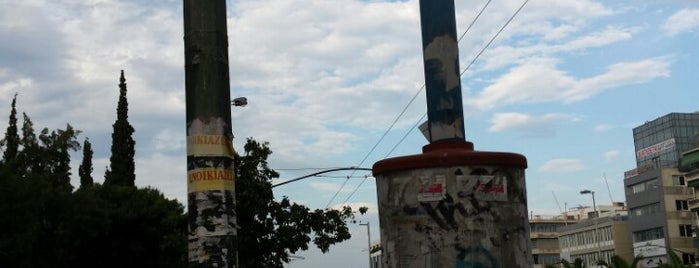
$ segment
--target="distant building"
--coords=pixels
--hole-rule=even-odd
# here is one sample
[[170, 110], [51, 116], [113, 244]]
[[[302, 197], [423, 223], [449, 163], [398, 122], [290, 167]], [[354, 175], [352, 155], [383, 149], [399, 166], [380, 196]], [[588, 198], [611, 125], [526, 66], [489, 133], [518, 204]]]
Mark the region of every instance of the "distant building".
[[678, 169], [683, 152], [692, 149], [699, 131], [699, 113], [670, 113], [633, 129], [637, 167], [624, 173], [624, 184], [629, 213], [629, 230], [632, 234], [634, 255], [643, 255], [642, 267], [655, 267], [660, 263], [668, 263], [668, 250], [673, 250], [682, 258], [685, 264], [694, 264], [696, 259], [692, 245], [695, 224], [693, 215], [689, 210], [689, 200], [695, 199], [693, 188], [687, 188], [685, 174]]
[[634, 146], [635, 146], [637, 168], [642, 168], [648, 166], [673, 167], [677, 167], [682, 153], [694, 148], [694, 144], [699, 133], [699, 112], [693, 113], [671, 113], [644, 124], [633, 129]]
[[371, 264], [370, 268], [384, 268], [382, 260], [382, 249], [380, 241], [377, 241], [370, 244], [370, 254]]
[[529, 220], [530, 230], [530, 237], [534, 264], [533, 268], [542, 268], [548, 265], [556, 264], [560, 262], [560, 254], [558, 238], [560, 229], [569, 224], [572, 224], [576, 222], [573, 216], [568, 217], [564, 216], [550, 216], [532, 215]]
[[679, 169], [681, 172], [685, 172], [685, 179], [688, 186], [694, 190], [694, 196], [688, 200], [688, 207], [694, 213], [693, 234], [693, 242], [694, 254], [697, 255], [699, 248], [699, 238], [697, 238], [697, 226], [699, 226], [699, 137], [694, 149], [691, 150], [684, 153], [681, 159]]
[[612, 209], [600, 209], [600, 217], [596, 217], [594, 212], [590, 214], [588, 218], [578, 223], [567, 226], [561, 229], [559, 238], [561, 258], [572, 262], [576, 259], [582, 259], [587, 267], [595, 267], [598, 260], [603, 260], [609, 263], [612, 256], [617, 255], [630, 263], [633, 258], [631, 240], [628, 229], [627, 214], [623, 203], [616, 203], [611, 206], [604, 206]]

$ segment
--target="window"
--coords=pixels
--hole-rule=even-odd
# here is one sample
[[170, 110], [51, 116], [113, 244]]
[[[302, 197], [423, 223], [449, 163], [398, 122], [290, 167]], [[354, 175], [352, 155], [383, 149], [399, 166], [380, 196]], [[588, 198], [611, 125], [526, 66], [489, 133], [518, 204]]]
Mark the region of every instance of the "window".
[[682, 260], [684, 265], [694, 265], [696, 260], [695, 261], [695, 256], [692, 254], [682, 253]]
[[631, 188], [631, 192], [634, 194], [640, 193], [644, 191], [645, 191], [645, 183], [637, 183], [639, 184], [632, 185]]
[[681, 224], [679, 225], [680, 235], [682, 237], [692, 237], [692, 225], [686, 224]]
[[686, 185], [685, 182], [685, 176], [675, 175], [672, 176], [673, 181], [673, 185], [677, 186], [681, 186]]
[[656, 227], [658, 228], [654, 228], [640, 231], [636, 232], [633, 233], [633, 243], [647, 241], [657, 239], [664, 238], [664, 232], [662, 227]]
[[686, 200], [676, 200], [676, 208], [678, 211], [683, 210], [688, 210], [688, 201]]
[[654, 203], [647, 205], [641, 206], [633, 208], [630, 209], [630, 213], [629, 213], [631, 217], [637, 217], [645, 215], [653, 214], [657, 213], [661, 211], [659, 202], [655, 203]]
[[659, 183], [657, 178], [653, 178], [653, 179], [646, 181], [634, 184], [627, 187], [627, 191], [631, 193], [632, 194], [637, 194], [643, 192], [647, 190], [652, 190], [658, 188], [659, 184]]

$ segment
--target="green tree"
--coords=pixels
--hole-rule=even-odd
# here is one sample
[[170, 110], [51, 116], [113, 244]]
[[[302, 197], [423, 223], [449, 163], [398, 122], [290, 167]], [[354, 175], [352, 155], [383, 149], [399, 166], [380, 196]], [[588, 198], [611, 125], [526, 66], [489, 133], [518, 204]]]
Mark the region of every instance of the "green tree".
[[79, 166], [80, 188], [89, 187], [93, 185], [93, 180], [92, 175], [93, 167], [92, 163], [93, 151], [91, 147], [91, 144], [87, 138], [83, 141], [83, 156], [81, 165]]
[[576, 258], [572, 263], [564, 259], [561, 260], [562, 267], [565, 268], [584, 268], [586, 267], [582, 259], [578, 258]]
[[122, 69], [119, 83], [120, 93], [117, 109], [117, 118], [113, 126], [110, 165], [105, 174], [105, 185], [135, 186], [135, 165], [134, 161], [135, 151], [135, 142], [133, 138], [134, 129], [128, 121], [128, 113], [127, 88], [123, 71]]
[[63, 191], [71, 192], [73, 188], [70, 183], [70, 151], [76, 151], [80, 149], [80, 144], [77, 140], [77, 136], [81, 132], [76, 130], [68, 123], [65, 129], [59, 129], [49, 132], [48, 128], [43, 129], [39, 137], [40, 143], [39, 149], [44, 153], [40, 154], [43, 158], [44, 168], [53, 186]]
[[16, 104], [17, 94], [15, 94], [11, 104], [11, 110], [9, 118], [8, 126], [5, 135], [5, 137], [2, 142], [5, 148], [3, 156], [4, 162], [8, 163], [13, 161], [17, 155], [20, 139], [18, 134], [16, 113]]
[[[238, 239], [239, 248], [238, 253], [240, 267], [283, 267], [283, 263], [290, 261], [289, 256], [300, 250], [306, 250], [311, 242], [323, 252], [327, 252], [331, 245], [347, 240], [351, 237], [346, 222], [354, 217], [354, 213], [348, 206], [340, 210], [327, 209], [323, 210], [319, 209], [312, 210], [305, 206], [290, 202], [288, 198], [284, 197], [278, 201], [274, 199], [270, 181], [280, 175], [268, 166], [267, 159], [272, 153], [268, 143], [261, 143], [249, 138], [244, 147], [244, 155], [235, 154], [234, 163], [236, 175], [236, 213], [239, 226]], [[367, 211], [362, 207], [361, 212]]]
[[606, 261], [598, 261], [598, 263], [597, 264], [605, 267], [614, 268], [636, 268], [638, 264], [643, 258], [641, 255], [635, 257], [630, 264], [624, 260], [624, 259], [617, 255], [615, 255], [611, 257], [610, 263], [604, 262]]
[[[68, 267], [186, 267], [187, 261], [187, 224], [183, 206], [176, 201], [167, 199], [157, 189], [125, 186], [104, 186], [97, 184], [91, 187], [78, 189], [73, 197], [71, 207], [75, 216], [68, 220], [66, 235], [72, 242], [68, 246], [72, 252], [67, 259]], [[89, 255], [83, 254], [89, 251]]]
[[[70, 152], [81, 148], [76, 136], [81, 133], [68, 124], [65, 129], [48, 130], [44, 128], [37, 137], [32, 120], [25, 113], [21, 138], [19, 143], [15, 169], [0, 168], [0, 214], [0, 245], [0, 267], [175, 267], [187, 267], [187, 224], [183, 206], [176, 201], [167, 199], [156, 189], [114, 185], [107, 187], [97, 184], [90, 187], [82, 187], [73, 193], [69, 180], [70, 174]], [[86, 142], [89, 155], [86, 159], [91, 159], [91, 146]]]
[[670, 257], [670, 262], [668, 263], [659, 264], [657, 267], [660, 268], [680, 268], [693, 267], [688, 265], [684, 265], [682, 260], [677, 254], [674, 250], [668, 248], [668, 254]]
[[12, 215], [7, 217], [0, 217], [0, 267], [60, 267], [66, 251], [62, 234], [65, 230], [65, 220], [73, 216], [66, 213], [72, 187], [69, 181], [70, 171], [70, 159], [69, 152], [77, 149], [76, 135], [80, 132], [67, 125], [65, 130], [58, 129], [50, 132], [45, 128], [38, 137], [34, 134], [33, 123], [25, 113], [22, 129], [21, 148], [18, 152], [15, 168], [0, 170], [0, 177], [4, 178], [0, 187], [0, 215]]

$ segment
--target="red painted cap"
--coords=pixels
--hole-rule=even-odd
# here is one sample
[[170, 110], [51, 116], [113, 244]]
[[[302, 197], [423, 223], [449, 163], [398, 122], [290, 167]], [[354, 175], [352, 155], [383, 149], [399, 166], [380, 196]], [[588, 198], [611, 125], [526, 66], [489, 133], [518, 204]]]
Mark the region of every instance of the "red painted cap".
[[520, 154], [501, 152], [473, 151], [473, 143], [465, 141], [448, 141], [429, 144], [424, 146], [422, 154], [397, 157], [385, 159], [377, 162], [373, 165], [372, 170], [374, 176], [388, 172], [425, 168], [430, 168], [456, 166], [477, 166], [481, 165], [494, 166], [508, 166], [526, 168], [527, 164], [526, 157]]

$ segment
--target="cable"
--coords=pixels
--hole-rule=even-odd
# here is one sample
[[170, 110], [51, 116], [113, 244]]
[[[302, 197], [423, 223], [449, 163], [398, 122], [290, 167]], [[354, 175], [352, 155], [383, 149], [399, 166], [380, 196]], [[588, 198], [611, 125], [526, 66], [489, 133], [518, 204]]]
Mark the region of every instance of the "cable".
[[416, 122], [404, 135], [384, 157], [383, 159], [389, 158], [387, 157], [403, 142], [412, 131], [413, 130], [418, 127], [427, 115], [427, 113], [426, 113], [421, 117]]
[[[460, 74], [462, 76], [473, 64], [492, 43], [499, 35], [509, 24], [523, 8], [527, 4], [529, 0], [525, 0], [524, 2], [507, 21], [490, 40], [486, 45], [474, 58]], [[459, 39], [459, 42], [466, 33], [480, 16], [485, 9], [491, 1], [489, 0], [472, 22], [464, 33]], [[392, 153], [395, 148], [406, 138], [408, 134], [417, 127], [418, 123], [411, 128], [389, 153]], [[350, 194], [343, 203], [346, 203], [354, 194], [364, 182], [368, 178], [365, 178]], [[418, 92], [418, 95], [425, 87], [424, 83]], [[335, 195], [335, 196], [342, 190], [342, 186]], [[426, 114], [418, 121], [419, 123]], [[399, 118], [401, 117], [403, 113], [399, 114]], [[412, 104], [412, 99], [411, 101], [408, 105]], [[397, 118], [394, 124], [399, 119]], [[375, 148], [378, 144], [373, 147]], [[386, 134], [384, 132], [384, 137]], [[393, 127], [393, 125], [390, 126]]]
[[[367, 154], [358, 166], [361, 166], [364, 162], [392, 129], [400, 118], [402, 117], [409, 107], [425, 88], [425, 84], [423, 84], [412, 98], [397, 117], [377, 142]], [[488, 0], [488, 1], [472, 21], [464, 32], [458, 40], [457, 43], [461, 40], [472, 27], [492, 0]], [[343, 184], [333, 196], [330, 201], [326, 204], [326, 208], [330, 207], [329, 206], [346, 184], [346, 180]], [[366, 177], [355, 189], [348, 197], [343, 203], [346, 203], [347, 200], [352, 197], [359, 187], [363, 184], [366, 179]], [[353, 171], [350, 175], [354, 175]]]
[[309, 168], [276, 168], [273, 170], [278, 171], [295, 171], [314, 170], [323, 170], [339, 168], [341, 167], [321, 167], [317, 168], [311, 167], [307, 167]]
[[517, 10], [508, 20], [499, 30], [490, 40], [486, 45], [474, 58], [461, 73], [462, 76], [472, 65], [480, 56], [492, 43], [499, 35], [509, 24], [528, 2], [530, 0], [525, 0], [524, 2]]
[[457, 43], [461, 41], [466, 34], [472, 27], [484, 11], [488, 6], [492, 0], [487, 0], [489, 1], [485, 4], [477, 15], [472, 21], [464, 32], [459, 38], [457, 41]]

